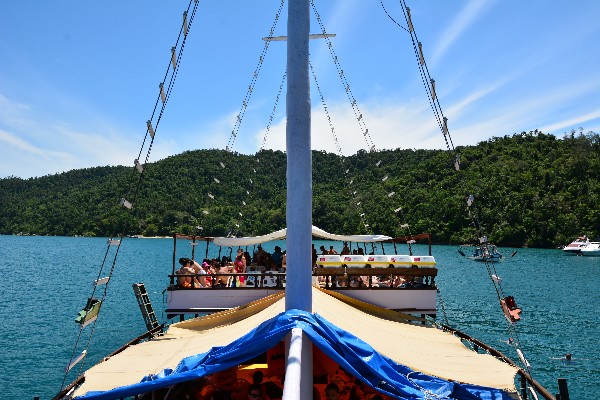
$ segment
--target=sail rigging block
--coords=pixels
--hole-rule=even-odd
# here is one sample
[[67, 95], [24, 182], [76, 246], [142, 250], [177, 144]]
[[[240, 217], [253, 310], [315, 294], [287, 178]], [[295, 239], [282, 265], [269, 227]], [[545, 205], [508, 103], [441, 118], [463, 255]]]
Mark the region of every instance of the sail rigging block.
[[475, 199], [473, 195], [469, 195], [468, 200], [467, 198], [467, 203], [468, 207], [471, 207], [474, 202]]
[[435, 100], [437, 96], [436, 95], [435, 84], [435, 80], [431, 78], [430, 81], [431, 85], [431, 89], [432, 99]]
[[126, 208], [130, 210], [131, 210], [133, 206], [130, 202], [123, 198], [122, 198], [120, 202], [120, 206], [121, 205]]
[[419, 59], [420, 65], [424, 65], [425, 64], [424, 55], [423, 57], [422, 43], [420, 42], [418, 42], [419, 55]]
[[183, 26], [184, 36], [188, 37], [187, 36], [188, 32], [187, 15], [187, 11], [184, 11], [183, 14]]
[[413, 32], [414, 30], [412, 22], [410, 7], [406, 7], [407, 17], [408, 28], [409, 32]]
[[176, 47], [172, 47], [171, 50], [172, 56], [171, 61], [174, 69], [178, 68], [177, 67], [176, 52]]
[[458, 153], [455, 158], [454, 165], [455, 168], [457, 172], [458, 171], [460, 170], [460, 156]]
[[448, 118], [444, 116], [443, 119], [443, 131], [444, 135], [448, 135], [449, 134], [447, 122], [448, 122]]
[[153, 137], [154, 139], [155, 133], [154, 129], [152, 125], [152, 121], [150, 120], [147, 121], [147, 126], [148, 132], [153, 140]]
[[161, 83], [159, 83], [159, 88], [162, 104], [166, 103], [166, 97], [164, 89], [164, 85], [161, 81]]
[[144, 169], [143, 165], [142, 165], [138, 159], [135, 159], [134, 162], [136, 170], [140, 173], [142, 173]]

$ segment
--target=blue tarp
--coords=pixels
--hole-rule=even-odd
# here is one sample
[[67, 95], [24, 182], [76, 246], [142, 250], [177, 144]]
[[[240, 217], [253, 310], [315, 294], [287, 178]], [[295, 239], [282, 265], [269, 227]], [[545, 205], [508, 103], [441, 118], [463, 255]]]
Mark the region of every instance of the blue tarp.
[[167, 369], [158, 374], [145, 377], [142, 382], [104, 392], [89, 392], [80, 399], [118, 399], [147, 392], [203, 377], [238, 365], [264, 353], [278, 344], [294, 328], [300, 328], [319, 349], [348, 372], [370, 386], [394, 398], [401, 399], [463, 399], [510, 400], [509, 394], [497, 389], [473, 385], [455, 383], [416, 372], [378, 353], [368, 344], [351, 334], [337, 327], [318, 315], [298, 310], [289, 310], [263, 323], [247, 334], [226, 346], [216, 347], [205, 353], [187, 357], [181, 361], [175, 370]]

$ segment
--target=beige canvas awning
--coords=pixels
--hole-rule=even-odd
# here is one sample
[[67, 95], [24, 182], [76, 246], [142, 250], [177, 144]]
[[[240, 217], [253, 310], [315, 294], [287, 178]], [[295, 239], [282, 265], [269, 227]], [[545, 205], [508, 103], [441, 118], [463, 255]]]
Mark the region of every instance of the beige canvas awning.
[[[476, 353], [465, 347], [459, 338], [433, 327], [402, 322], [403, 318], [397, 313], [359, 302], [350, 305], [313, 287], [313, 311], [333, 324], [367, 342], [379, 353], [414, 370], [445, 379], [515, 392], [514, 380], [517, 369], [489, 355]], [[211, 347], [227, 345], [278, 314], [285, 311], [284, 294], [279, 293], [236, 309], [171, 325], [165, 335], [150, 341], [133, 346], [88, 370], [85, 374], [85, 383], [75, 391], [75, 395], [82, 395], [90, 391], [103, 391], [140, 382], [144, 376], [157, 373], [166, 368], [174, 369], [183, 358], [208, 351]]]

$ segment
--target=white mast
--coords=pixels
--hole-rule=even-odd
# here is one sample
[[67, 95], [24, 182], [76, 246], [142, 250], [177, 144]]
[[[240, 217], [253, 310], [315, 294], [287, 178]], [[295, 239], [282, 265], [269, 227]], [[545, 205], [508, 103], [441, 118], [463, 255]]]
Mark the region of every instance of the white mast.
[[[311, 140], [311, 113], [309, 75], [309, 45], [310, 15], [309, 0], [288, 0], [287, 95], [287, 116], [286, 139], [287, 165], [287, 235], [286, 248], [287, 252], [286, 287], [286, 310], [296, 309], [312, 312], [312, 177]], [[283, 400], [298, 400], [312, 398], [313, 381], [312, 370], [312, 345], [300, 329], [294, 329], [286, 339], [287, 356]]]
[[290, 0], [288, 4], [287, 93], [287, 117], [286, 140], [287, 162], [287, 236], [286, 247], [287, 253], [286, 310], [297, 309], [312, 312], [312, 294], [311, 290], [312, 268], [312, 168], [311, 145], [311, 113], [309, 75], [309, 35], [310, 25], [309, 0]]

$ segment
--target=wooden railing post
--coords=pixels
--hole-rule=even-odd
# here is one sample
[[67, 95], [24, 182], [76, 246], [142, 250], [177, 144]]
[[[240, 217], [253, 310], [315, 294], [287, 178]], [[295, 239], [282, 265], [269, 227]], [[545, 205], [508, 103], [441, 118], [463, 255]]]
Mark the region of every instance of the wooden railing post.
[[557, 400], [560, 397], [561, 400], [570, 400], [570, 399], [568, 391], [567, 382], [565, 378], [558, 378], [559, 396], [559, 397], [557, 395]]

